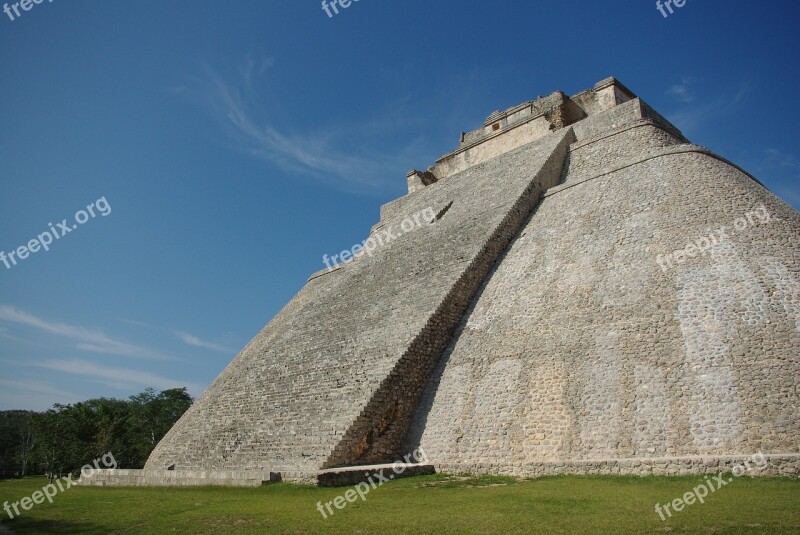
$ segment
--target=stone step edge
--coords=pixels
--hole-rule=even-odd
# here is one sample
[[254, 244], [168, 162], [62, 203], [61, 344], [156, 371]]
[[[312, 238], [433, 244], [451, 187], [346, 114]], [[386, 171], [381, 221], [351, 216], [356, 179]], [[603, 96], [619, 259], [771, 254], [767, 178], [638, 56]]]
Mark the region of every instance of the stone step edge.
[[671, 457], [649, 457], [587, 460], [559, 460], [532, 462], [508, 463], [477, 462], [473, 463], [443, 462], [433, 463], [438, 473], [481, 475], [502, 475], [516, 477], [541, 477], [555, 475], [636, 475], [641, 476], [660, 475], [673, 476], [677, 475], [716, 474], [733, 471], [737, 467], [743, 467], [743, 472], [738, 475], [765, 477], [778, 476], [800, 477], [800, 453], [778, 453], [762, 454], [758, 453], [751, 455], [718, 455]]
[[312, 484], [326, 487], [354, 485], [371, 479], [380, 482], [412, 476], [435, 474], [435, 467], [429, 463], [399, 463], [362, 466], [352, 466], [318, 470], [291, 469], [278, 471], [162, 470], [127, 469], [100, 469], [86, 470], [76, 484], [86, 486], [235, 486], [249, 487], [285, 481]]

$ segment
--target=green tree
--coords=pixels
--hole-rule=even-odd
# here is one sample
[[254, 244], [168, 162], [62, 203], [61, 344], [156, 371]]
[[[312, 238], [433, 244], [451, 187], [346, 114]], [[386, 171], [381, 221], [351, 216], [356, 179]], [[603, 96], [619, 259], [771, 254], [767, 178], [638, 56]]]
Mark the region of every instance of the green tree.
[[55, 405], [54, 408], [43, 413], [39, 413], [34, 416], [34, 425], [38, 436], [37, 441], [38, 445], [36, 455], [39, 468], [52, 480], [68, 471], [73, 453], [78, 447], [75, 443], [75, 439], [68, 418], [69, 406]]
[[34, 413], [27, 413], [20, 421], [17, 431], [18, 443], [16, 456], [18, 460], [20, 468], [20, 475], [24, 477], [28, 474], [32, 464], [35, 461], [36, 435], [34, 424]]
[[185, 388], [177, 388], [163, 391], [157, 395], [154, 389], [148, 389], [141, 393], [130, 398], [132, 405], [132, 422], [131, 429], [135, 437], [133, 442], [136, 446], [134, 463], [136, 467], [143, 467], [150, 454], [157, 444], [175, 423], [192, 404], [192, 399]]
[[192, 404], [192, 398], [184, 387], [159, 392], [149, 389], [126, 400], [103, 398], [92, 399], [70, 405], [56, 405], [51, 409], [42, 413], [19, 411], [0, 412], [0, 477], [10, 477], [32, 473], [45, 473], [52, 477], [77, 470], [111, 452], [120, 468], [142, 468], [151, 452], [172, 426]]
[[19, 451], [20, 447], [20, 431], [24, 426], [24, 422], [32, 413], [25, 411], [2, 411], [0, 414], [0, 478], [12, 477], [21, 473], [21, 468]]

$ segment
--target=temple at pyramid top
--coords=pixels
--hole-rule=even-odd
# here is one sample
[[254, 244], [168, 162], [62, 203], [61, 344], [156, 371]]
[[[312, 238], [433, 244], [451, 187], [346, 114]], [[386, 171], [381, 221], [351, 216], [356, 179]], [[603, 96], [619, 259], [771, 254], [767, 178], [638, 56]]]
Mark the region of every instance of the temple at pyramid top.
[[[495, 111], [488, 116], [481, 127], [470, 132], [461, 132], [457, 149], [438, 159], [434, 165], [425, 171], [411, 170], [407, 176], [409, 194], [417, 191], [437, 181], [541, 138], [551, 132], [585, 120], [632, 100], [641, 105], [641, 116], [655, 120], [676, 133], [677, 129], [645, 104], [639, 101], [637, 96], [614, 77], [608, 77], [589, 89], [570, 97], [559, 91], [509, 108], [503, 111]], [[604, 128], [608, 128], [607, 116], [603, 116]], [[623, 114], [621, 123], [630, 118]]]

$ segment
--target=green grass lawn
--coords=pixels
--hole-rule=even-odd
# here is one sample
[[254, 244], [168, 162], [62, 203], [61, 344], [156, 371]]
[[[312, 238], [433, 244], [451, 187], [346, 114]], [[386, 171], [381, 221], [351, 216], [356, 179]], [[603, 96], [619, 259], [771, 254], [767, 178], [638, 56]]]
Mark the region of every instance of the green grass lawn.
[[[227, 488], [86, 488], [74, 487], [56, 496], [53, 504], [36, 505], [12, 521], [2, 511], [4, 524], [18, 534], [37, 533], [332, 533], [410, 533], [551, 533], [566, 534], [715, 533], [719, 534], [760, 533], [800, 533], [800, 479], [751, 479], [743, 476], [709, 495], [704, 504], [694, 503], [662, 522], [654, 508], [656, 503], [666, 503], [685, 494], [702, 481], [702, 477], [553, 477], [531, 480], [491, 477], [469, 478], [435, 475], [393, 481], [368, 492], [365, 501], [350, 503], [325, 520], [315, 504], [332, 500], [350, 488], [328, 489], [281, 484], [254, 489]], [[0, 502], [15, 502], [47, 484], [44, 478], [0, 481]]]

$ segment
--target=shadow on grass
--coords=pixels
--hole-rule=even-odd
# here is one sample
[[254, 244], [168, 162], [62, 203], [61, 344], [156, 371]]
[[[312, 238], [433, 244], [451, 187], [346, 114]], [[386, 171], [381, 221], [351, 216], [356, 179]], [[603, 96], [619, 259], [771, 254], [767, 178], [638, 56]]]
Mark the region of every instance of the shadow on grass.
[[45, 533], [103, 533], [108, 531], [100, 526], [88, 523], [84, 523], [56, 520], [45, 520], [21, 517], [10, 521], [6, 520], [0, 525], [5, 528], [12, 531], [13, 535], [24, 535], [30, 533], [38, 534]]

